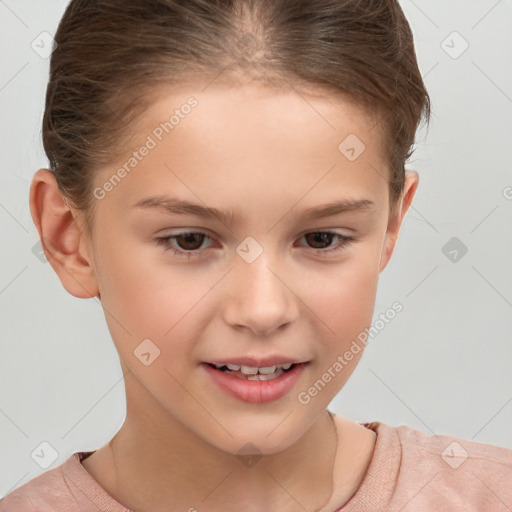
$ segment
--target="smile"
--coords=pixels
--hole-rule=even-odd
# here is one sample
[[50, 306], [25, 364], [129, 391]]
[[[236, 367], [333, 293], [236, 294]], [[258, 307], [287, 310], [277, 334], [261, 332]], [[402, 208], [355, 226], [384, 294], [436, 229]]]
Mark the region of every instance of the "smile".
[[271, 380], [279, 377], [282, 375], [292, 367], [293, 363], [289, 362], [284, 364], [268, 366], [269, 367], [254, 367], [243, 365], [229, 364], [225, 365], [219, 364], [214, 365], [215, 368], [224, 372], [242, 379], [255, 381], [253, 380]]
[[[241, 364], [237, 370], [232, 370], [226, 365], [207, 363], [203, 363], [199, 366], [204, 369], [208, 376], [218, 389], [236, 399], [251, 403], [264, 403], [274, 401], [287, 395], [298, 382], [309, 363], [286, 363], [269, 367], [248, 367]], [[239, 366], [230, 364], [231, 368]]]

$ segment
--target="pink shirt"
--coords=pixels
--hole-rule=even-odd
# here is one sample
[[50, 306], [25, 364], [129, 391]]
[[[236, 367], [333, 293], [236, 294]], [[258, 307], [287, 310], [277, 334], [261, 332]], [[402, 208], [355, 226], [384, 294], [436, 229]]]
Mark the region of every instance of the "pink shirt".
[[[352, 498], [334, 512], [390, 511], [397, 512], [505, 512], [512, 508], [512, 450], [492, 445], [469, 441], [445, 435], [430, 436], [422, 432], [406, 426], [393, 427], [380, 422], [360, 423], [377, 433], [373, 456], [363, 481]], [[81, 465], [81, 461], [93, 452], [76, 452], [61, 465], [40, 475], [13, 491], [0, 501], [0, 512], [131, 512], [110, 496]]]

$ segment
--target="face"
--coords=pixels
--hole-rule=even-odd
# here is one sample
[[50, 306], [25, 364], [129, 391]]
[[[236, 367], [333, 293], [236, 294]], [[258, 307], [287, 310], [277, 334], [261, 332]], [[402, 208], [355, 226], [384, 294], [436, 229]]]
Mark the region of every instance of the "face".
[[[127, 395], [127, 419], [165, 440], [174, 424], [227, 453], [237, 453], [248, 441], [267, 455], [286, 448], [305, 434], [347, 381], [362, 355], [364, 347], [336, 371], [332, 367], [371, 322], [379, 274], [390, 257], [401, 220], [390, 222], [387, 176], [380, 148], [380, 127], [353, 104], [324, 95], [270, 90], [250, 85], [228, 88], [210, 86], [202, 92], [200, 88], [162, 94], [132, 128], [138, 139], [125, 158], [95, 175], [96, 214], [93, 240], [80, 240], [81, 253], [88, 263], [105, 312], [108, 326], [123, 365]], [[214, 368], [206, 363], [242, 363], [240, 359], [270, 367], [274, 361], [298, 363], [276, 380], [250, 381]], [[331, 367], [331, 379], [315, 393], [307, 392]], [[345, 203], [321, 215], [312, 213], [335, 203]], [[406, 190], [414, 194], [414, 175], [408, 175]], [[217, 209], [212, 216], [203, 215], [206, 208]], [[182, 207], [186, 201], [198, 207]]]

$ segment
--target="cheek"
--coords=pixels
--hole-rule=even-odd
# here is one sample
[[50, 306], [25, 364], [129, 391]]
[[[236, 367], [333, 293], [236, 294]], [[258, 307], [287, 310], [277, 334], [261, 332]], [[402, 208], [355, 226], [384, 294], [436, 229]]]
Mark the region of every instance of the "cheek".
[[333, 355], [344, 351], [359, 334], [371, 324], [375, 303], [379, 275], [378, 264], [380, 255], [370, 243], [366, 251], [360, 250], [354, 251], [352, 255], [339, 265], [333, 265], [331, 269], [324, 268], [309, 280], [305, 293], [305, 302], [316, 315], [318, 327], [323, 335], [319, 337], [323, 344], [323, 354], [332, 359]]
[[313, 374], [311, 385], [316, 387], [319, 381], [320, 397], [316, 403], [326, 406], [344, 386], [357, 366], [366, 346], [361, 340], [360, 336], [371, 324], [373, 315], [379, 274], [375, 257], [363, 257], [360, 250], [355, 257], [317, 279], [315, 293], [308, 296], [311, 302], [306, 302], [315, 313], [316, 322], [315, 329], [319, 334], [317, 338], [317, 361], [311, 369]]
[[348, 318], [353, 319], [352, 324], [359, 318], [366, 318], [369, 310], [373, 310], [379, 275], [377, 261], [372, 257], [365, 257], [360, 252], [354, 252], [350, 258], [338, 265], [334, 265], [331, 269], [323, 268], [315, 277], [314, 293], [310, 296], [317, 306], [318, 311], [323, 312], [324, 317], [335, 323]]
[[[133, 348], [144, 339], [154, 336], [160, 336], [172, 326], [172, 313], [174, 309], [171, 301], [173, 294], [162, 277], [162, 269], [153, 262], [148, 256], [147, 250], [143, 250], [128, 241], [116, 242], [113, 237], [106, 240], [100, 250], [101, 256], [96, 266], [102, 304], [104, 309], [107, 323], [115, 341], [126, 339]], [[176, 293], [173, 298], [176, 302]]]
[[203, 273], [199, 276], [196, 270], [186, 265], [166, 264], [164, 250], [150, 245], [142, 248], [134, 245], [128, 250], [129, 244], [118, 244], [125, 248], [121, 252], [116, 244], [112, 243], [102, 248], [103, 254], [108, 254], [98, 269], [101, 297], [109, 330], [120, 354], [128, 361], [134, 358], [133, 351], [146, 339], [150, 340], [161, 350], [155, 365], [173, 368], [180, 364], [180, 360], [188, 358], [192, 348], [190, 342], [200, 330], [198, 321], [206, 314], [205, 309], [208, 305], [207, 295], [218, 279], [218, 276]]
[[182, 270], [183, 266], [166, 264], [164, 249], [155, 246], [149, 241], [132, 241], [127, 237], [118, 243], [110, 238], [105, 241], [100, 251], [102, 255], [97, 269], [101, 291], [102, 303], [112, 315], [121, 317], [131, 328], [137, 330], [139, 325], [153, 325], [156, 332], [166, 331], [172, 326], [174, 318], [184, 314], [188, 296], [192, 296], [194, 287], [187, 283], [187, 273]]
[[[177, 352], [192, 350], [185, 341], [196, 331], [201, 331], [201, 322], [206, 321], [211, 310], [208, 294], [218, 281], [218, 275], [214, 272], [198, 272], [196, 266], [184, 264], [166, 264], [164, 250], [151, 244], [131, 243], [127, 240], [120, 243], [108, 238], [100, 252], [108, 257], [101, 258], [98, 270], [101, 296], [109, 329], [120, 351], [132, 351], [146, 338], [152, 340], [161, 350], [161, 362], [172, 367], [172, 362], [167, 360], [167, 353], [172, 352], [175, 360], [179, 359]], [[371, 323], [379, 274], [378, 265], [380, 254], [377, 240], [369, 240], [357, 244], [342, 262], [319, 264], [305, 272], [303, 267], [296, 269], [294, 290], [304, 303], [303, 314], [313, 322], [318, 335], [318, 342], [324, 345], [324, 353], [329, 354], [344, 347]], [[173, 351], [165, 350], [172, 346]]]

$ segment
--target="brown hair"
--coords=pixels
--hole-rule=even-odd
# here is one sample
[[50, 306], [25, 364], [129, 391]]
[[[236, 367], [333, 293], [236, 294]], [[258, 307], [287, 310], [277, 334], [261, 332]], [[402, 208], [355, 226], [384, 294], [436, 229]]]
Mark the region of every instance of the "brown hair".
[[423, 114], [430, 122], [430, 100], [418, 68], [411, 29], [397, 0], [72, 0], [63, 15], [55, 36], [57, 45], [52, 54], [42, 131], [44, 148], [61, 192], [74, 208], [85, 212], [85, 229], [91, 235], [94, 215], [93, 178], [95, 169], [110, 164], [121, 155], [131, 136], [130, 124], [150, 103], [154, 86], [165, 84], [180, 87], [198, 78], [235, 81], [239, 74], [251, 74], [265, 85], [307, 85], [343, 95], [369, 112], [380, 114], [381, 145], [388, 171], [391, 214], [395, 213], [403, 190], [406, 160], [413, 154], [416, 130]]

